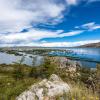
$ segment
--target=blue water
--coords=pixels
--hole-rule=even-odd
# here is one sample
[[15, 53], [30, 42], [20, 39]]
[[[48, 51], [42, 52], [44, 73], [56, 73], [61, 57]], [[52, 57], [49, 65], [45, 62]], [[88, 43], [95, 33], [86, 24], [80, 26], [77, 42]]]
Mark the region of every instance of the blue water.
[[[58, 56], [63, 56], [68, 58], [68, 57], [73, 60], [80, 62], [82, 65], [83, 66], [88, 67], [95, 68], [97, 63], [100, 63], [100, 48], [56, 48], [58, 49], [62, 49], [65, 51], [53, 51], [53, 50], [52, 48], [52, 52], [51, 52], [47, 55]], [[9, 54], [0, 52], [0, 64], [4, 63], [6, 64], [10, 64], [14, 62], [18, 62], [22, 57], [23, 56], [16, 56], [12, 54]], [[38, 55], [39, 56], [35, 55], [30, 55], [28, 53], [26, 57], [25, 55], [25, 61], [22, 63], [29, 65], [33, 65], [33, 64], [38, 66], [42, 63], [41, 62], [43, 63], [43, 59], [45, 59], [43, 57]], [[28, 57], [30, 56], [34, 56], [32, 58]], [[68, 51], [70, 52], [67, 52]]]
[[90, 61], [99, 62], [100, 62], [100, 48], [72, 48], [68, 50], [72, 50], [73, 51], [73, 55], [71, 56], [78, 57], [81, 59], [86, 59]]
[[[81, 62], [82, 64], [83, 65], [87, 67], [95, 67], [97, 63], [100, 63], [100, 48], [61, 48], [67, 51], [50, 52], [49, 55], [54, 56], [62, 56], [69, 57], [71, 59], [77, 60]], [[68, 51], [70, 52], [67, 52]]]

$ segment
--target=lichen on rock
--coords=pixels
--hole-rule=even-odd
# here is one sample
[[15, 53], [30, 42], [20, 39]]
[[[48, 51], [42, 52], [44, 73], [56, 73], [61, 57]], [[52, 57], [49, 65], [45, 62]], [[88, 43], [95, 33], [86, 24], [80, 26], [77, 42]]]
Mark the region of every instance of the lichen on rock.
[[50, 98], [60, 95], [64, 95], [62, 94], [66, 93], [70, 91], [70, 89], [69, 85], [61, 80], [62, 79], [57, 76], [58, 75], [52, 74], [50, 78], [50, 79], [47, 80], [47, 79], [42, 80], [41, 82], [34, 85], [30, 87], [30, 89], [24, 92], [17, 97], [16, 100], [45, 100], [45, 98], [48, 98], [48, 100], [52, 100]]

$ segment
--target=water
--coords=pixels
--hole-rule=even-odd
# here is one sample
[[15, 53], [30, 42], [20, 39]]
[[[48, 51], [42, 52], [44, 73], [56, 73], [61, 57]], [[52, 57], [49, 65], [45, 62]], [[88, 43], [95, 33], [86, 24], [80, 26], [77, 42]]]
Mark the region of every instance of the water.
[[[22, 58], [24, 56], [16, 56], [13, 54], [8, 54], [4, 52], [0, 52], [0, 64], [11, 64], [15, 62], [19, 62]], [[43, 61], [43, 57], [42, 56], [34, 55], [27, 54], [26, 56], [25, 54], [25, 60], [24, 58], [23, 64], [29, 65], [32, 66], [32, 65], [35, 66], [39, 66]], [[24, 54], [23, 53], [23, 55], [24, 55]], [[33, 57], [30, 57], [31, 56]]]
[[71, 58], [75, 60], [78, 60], [83, 66], [90, 67], [96, 67], [96, 64], [99, 63], [100, 63], [100, 48], [64, 48], [62, 49], [72, 51], [68, 53], [66, 52], [51, 52], [50, 55], [63, 56]]
[[[68, 53], [66, 52], [57, 52], [53, 51], [55, 52], [50, 52], [49, 55], [56, 56], [54, 55], [58, 56], [62, 56], [69, 57], [74, 60], [76, 61], [76, 60], [82, 64], [82, 66], [95, 68], [97, 63], [100, 63], [100, 48], [58, 48], [61, 49], [72, 51]], [[43, 56], [28, 54], [23, 53], [23, 55], [26, 55], [23, 64], [26, 64], [32, 66], [32, 65], [34, 66], [38, 66], [42, 64], [44, 60], [44, 57]], [[8, 64], [12, 64], [12, 63], [20, 61], [22, 58], [22, 56], [16, 56], [13, 54], [8, 54], [4, 52], [0, 52], [0, 64], [4, 64], [2, 63]]]
[[[79, 57], [80, 59], [86, 59], [86, 60], [94, 61], [94, 62], [100, 62], [100, 48], [72, 48], [68, 50], [72, 50], [73, 51], [73, 53], [75, 53], [73, 54], [74, 57]], [[75, 55], [74, 54], [75, 54]]]

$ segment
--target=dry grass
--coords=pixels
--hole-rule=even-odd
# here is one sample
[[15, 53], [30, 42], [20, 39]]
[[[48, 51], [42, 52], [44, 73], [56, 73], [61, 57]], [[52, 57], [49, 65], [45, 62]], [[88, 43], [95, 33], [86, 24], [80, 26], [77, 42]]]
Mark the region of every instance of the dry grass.
[[99, 98], [98, 94], [91, 92], [93, 91], [86, 88], [86, 87], [82, 85], [74, 84], [75, 85], [71, 85], [71, 89], [69, 93], [66, 94], [66, 93], [62, 96], [58, 96], [53, 100], [99, 100]]

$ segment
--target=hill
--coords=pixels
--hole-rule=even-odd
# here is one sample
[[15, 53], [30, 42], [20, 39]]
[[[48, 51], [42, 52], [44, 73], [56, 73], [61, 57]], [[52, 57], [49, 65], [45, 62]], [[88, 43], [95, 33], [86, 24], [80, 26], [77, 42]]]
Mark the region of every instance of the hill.
[[100, 47], [100, 42], [96, 43], [92, 43], [84, 45], [78, 46], [81, 47], [93, 47], [97, 48]]

